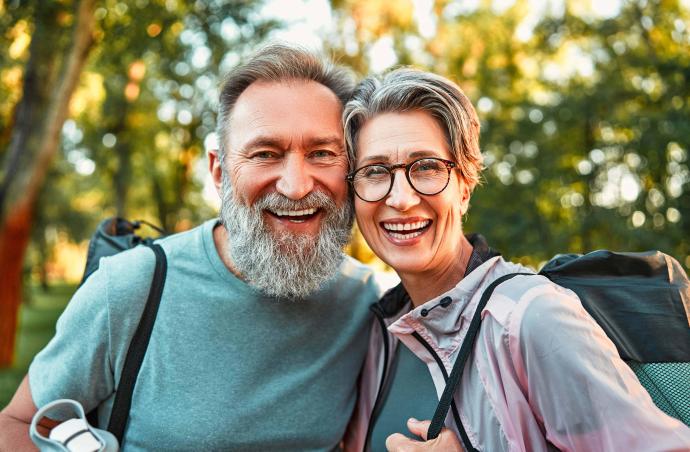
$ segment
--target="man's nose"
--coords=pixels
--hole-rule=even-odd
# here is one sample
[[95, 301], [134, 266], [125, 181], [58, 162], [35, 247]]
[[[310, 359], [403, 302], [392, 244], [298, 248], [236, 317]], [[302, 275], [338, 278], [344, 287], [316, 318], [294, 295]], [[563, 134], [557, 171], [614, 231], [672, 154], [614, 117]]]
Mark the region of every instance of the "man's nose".
[[397, 170], [392, 174], [393, 178], [393, 185], [390, 192], [386, 198], [386, 205], [394, 208], [400, 211], [406, 211], [420, 203], [419, 194], [413, 189], [402, 170]]
[[279, 193], [290, 199], [295, 200], [301, 199], [313, 190], [314, 182], [311, 170], [303, 155], [290, 153], [285, 158], [285, 163], [280, 171], [282, 171], [276, 183], [276, 188]]

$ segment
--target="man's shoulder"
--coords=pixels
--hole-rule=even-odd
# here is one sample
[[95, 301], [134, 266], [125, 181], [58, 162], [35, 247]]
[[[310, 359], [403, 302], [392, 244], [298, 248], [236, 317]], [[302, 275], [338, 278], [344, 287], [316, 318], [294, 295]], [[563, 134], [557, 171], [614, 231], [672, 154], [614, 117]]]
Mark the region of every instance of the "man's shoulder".
[[365, 264], [350, 256], [345, 255], [339, 268], [333, 289], [338, 291], [339, 294], [345, 291], [351, 295], [354, 294], [359, 295], [369, 300], [375, 300], [379, 298], [382, 292], [375, 276], [375, 272], [373, 268]]
[[[156, 260], [155, 255], [148, 247], [141, 245], [101, 259], [98, 272], [106, 275], [98, 275], [106, 280], [110, 290], [125, 290], [129, 289], [138, 291], [147, 290], [153, 274]], [[176, 261], [192, 254], [203, 248], [203, 234], [208, 226], [208, 222], [189, 230], [170, 235], [155, 241], [165, 251], [168, 268], [173, 267]]]
[[366, 278], [373, 277], [374, 269], [370, 266], [348, 255], [345, 255], [342, 263], [339, 269], [340, 273], [347, 276], [352, 277]]
[[346, 255], [339, 269], [339, 274], [341, 277], [345, 277], [354, 281], [358, 281], [363, 285], [377, 284], [376, 279], [376, 272], [372, 267], [350, 256]]
[[168, 255], [175, 255], [179, 253], [188, 253], [203, 249], [205, 240], [212, 239], [212, 232], [217, 220], [208, 220], [197, 226], [191, 229], [173, 234], [167, 236], [155, 241], [160, 244]]

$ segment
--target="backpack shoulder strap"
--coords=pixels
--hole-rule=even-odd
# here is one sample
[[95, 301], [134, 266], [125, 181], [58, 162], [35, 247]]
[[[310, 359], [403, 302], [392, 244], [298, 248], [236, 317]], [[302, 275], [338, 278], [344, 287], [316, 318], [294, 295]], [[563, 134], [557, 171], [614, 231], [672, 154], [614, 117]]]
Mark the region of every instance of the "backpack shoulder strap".
[[128, 349], [118, 387], [116, 391], [112, 410], [107, 430], [113, 434], [121, 445], [129, 415], [134, 387], [145, 355], [156, 318], [165, 282], [167, 270], [167, 261], [165, 253], [159, 244], [149, 244], [156, 257], [156, 263], [151, 286], [143, 313]]
[[[439, 435], [442, 428], [456, 388], [460, 382], [465, 365], [470, 354], [478, 332], [481, 322], [481, 313], [497, 286], [506, 281], [518, 275], [534, 275], [531, 273], [514, 273], [504, 275], [498, 278], [489, 285], [482, 295], [469, 326], [467, 334], [463, 342], [441, 397], [434, 414], [427, 435], [427, 440], [434, 439]], [[457, 425], [464, 446], [467, 451], [477, 451], [472, 445], [462, 424]]]

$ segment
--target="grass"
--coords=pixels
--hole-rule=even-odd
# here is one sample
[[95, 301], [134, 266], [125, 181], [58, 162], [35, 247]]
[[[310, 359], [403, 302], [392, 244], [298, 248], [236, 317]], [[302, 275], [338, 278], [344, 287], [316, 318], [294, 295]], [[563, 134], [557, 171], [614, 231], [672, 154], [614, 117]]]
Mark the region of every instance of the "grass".
[[17, 387], [26, 373], [33, 357], [47, 344], [54, 334], [56, 322], [77, 286], [66, 284], [55, 284], [47, 291], [43, 291], [39, 286], [31, 286], [29, 294], [30, 302], [23, 304], [20, 308], [15, 357], [15, 364], [10, 368], [0, 370], [0, 408], [8, 404]]

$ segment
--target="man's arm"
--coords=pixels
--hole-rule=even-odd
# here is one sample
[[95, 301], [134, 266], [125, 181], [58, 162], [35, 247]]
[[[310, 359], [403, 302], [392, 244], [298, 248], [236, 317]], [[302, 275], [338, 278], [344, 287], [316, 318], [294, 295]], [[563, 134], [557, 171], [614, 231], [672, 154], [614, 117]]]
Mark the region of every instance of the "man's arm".
[[[32, 419], [37, 410], [32, 397], [28, 378], [28, 374], [20, 384], [11, 401], [0, 413], [0, 451], [20, 450], [22, 451], [37, 450], [30, 438], [29, 433], [29, 428]], [[43, 418], [38, 425], [40, 433], [47, 436], [49, 432], [58, 422], [51, 420], [47, 418]]]

